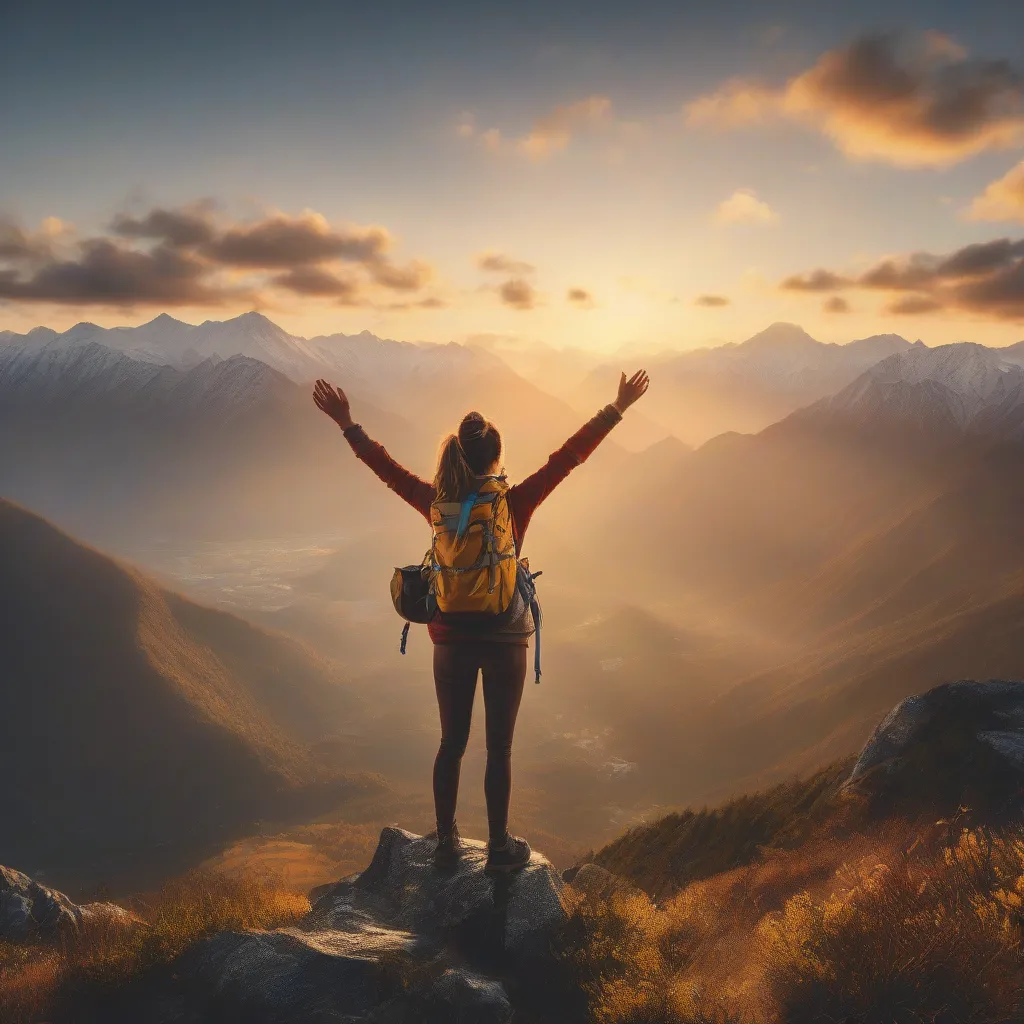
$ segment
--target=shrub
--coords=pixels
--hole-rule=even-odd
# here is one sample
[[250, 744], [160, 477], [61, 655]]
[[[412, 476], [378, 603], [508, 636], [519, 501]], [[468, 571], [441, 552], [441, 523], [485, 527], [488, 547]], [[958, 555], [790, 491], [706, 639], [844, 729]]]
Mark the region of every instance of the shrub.
[[767, 990], [781, 1019], [793, 1024], [830, 1019], [853, 1022], [899, 1022], [932, 1021], [941, 1011], [960, 1022], [1008, 1020], [1018, 1011], [1024, 990], [1020, 942], [1021, 895], [1024, 891], [1024, 843], [1015, 838], [996, 838], [977, 830], [964, 832], [955, 845], [934, 851], [923, 844], [910, 853], [884, 861], [872, 857], [842, 871], [837, 885], [818, 897], [808, 890], [789, 899], [782, 911], [767, 916], [758, 929]]
[[267, 879], [253, 877], [234, 879], [210, 873], [194, 872], [166, 884], [152, 899], [141, 900], [135, 909], [145, 924], [131, 928], [103, 922], [86, 928], [83, 933], [57, 947], [0, 945], [0, 1019], [6, 1024], [31, 1024], [69, 1004], [89, 1001], [171, 961], [200, 938], [224, 930], [276, 928], [293, 923], [310, 908], [305, 896], [283, 891]]
[[738, 797], [714, 809], [691, 810], [670, 814], [656, 821], [634, 827], [591, 857], [597, 864], [629, 880], [656, 898], [666, 898], [691, 883], [756, 861], [765, 850], [795, 848], [823, 829], [834, 828], [854, 809], [849, 801], [840, 800], [836, 793], [841, 782], [848, 775], [852, 763], [849, 759], [832, 764], [809, 778], [792, 780], [762, 791]]
[[644, 893], [621, 883], [581, 891], [570, 886], [566, 892], [567, 922], [558, 944], [558, 955], [568, 967], [573, 982], [584, 995], [586, 1019], [594, 1024], [726, 1024], [729, 1018], [720, 1006], [703, 997], [700, 988], [680, 981], [679, 972], [686, 962], [689, 950], [679, 942], [678, 922], [656, 908]]

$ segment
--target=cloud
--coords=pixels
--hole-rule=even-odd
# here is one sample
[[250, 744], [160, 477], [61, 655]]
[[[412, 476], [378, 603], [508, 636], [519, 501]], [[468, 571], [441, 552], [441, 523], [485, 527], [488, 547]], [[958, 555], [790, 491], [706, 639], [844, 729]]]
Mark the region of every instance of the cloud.
[[355, 304], [360, 294], [360, 286], [358, 282], [348, 277], [342, 277], [318, 266], [300, 266], [274, 278], [273, 283], [280, 287], [304, 296], [319, 297], [335, 297], [344, 304]]
[[517, 275], [524, 275], [533, 273], [535, 268], [532, 264], [514, 258], [502, 253], [493, 251], [485, 251], [477, 256], [475, 261], [478, 268], [485, 271], [499, 273]]
[[846, 290], [880, 291], [893, 294], [893, 298], [886, 308], [888, 312], [903, 315], [921, 315], [942, 309], [978, 315], [997, 320], [1024, 321], [1024, 239], [999, 238], [986, 242], [970, 244], [948, 254], [918, 252], [884, 259], [854, 277], [820, 269], [782, 282], [779, 287], [793, 289], [793, 281], [829, 283], [830, 288], [802, 288], [807, 291]]
[[131, 238], [156, 239], [177, 247], [193, 246], [212, 241], [216, 235], [212, 204], [208, 200], [175, 210], [156, 208], [139, 218], [125, 213], [116, 215], [111, 224], [111, 229], [115, 234]]
[[1002, 221], [1024, 221], [1024, 160], [1001, 178], [990, 184], [981, 195], [974, 199], [968, 211], [968, 217], [973, 220]]
[[421, 261], [413, 261], [403, 267], [381, 260], [372, 260], [365, 263], [369, 273], [375, 282], [387, 288], [398, 291], [412, 291], [419, 290], [432, 280], [434, 272], [430, 265]]
[[391, 247], [392, 241], [387, 230], [379, 226], [335, 228], [319, 213], [307, 211], [297, 217], [276, 214], [255, 223], [231, 227], [217, 235], [203, 246], [203, 252], [217, 262], [245, 267], [274, 268], [321, 262], [330, 258], [356, 262], [375, 260]]
[[749, 189], [739, 189], [717, 207], [715, 218], [719, 224], [765, 224], [777, 221], [779, 217], [766, 202], [758, 199], [755, 192]]
[[537, 304], [537, 295], [535, 289], [527, 282], [520, 278], [507, 280], [498, 290], [501, 301], [510, 307], [521, 310], [532, 310]]
[[449, 307], [449, 303], [437, 296], [430, 296], [410, 301], [402, 301], [387, 303], [382, 306], [378, 304], [375, 308], [381, 308], [392, 311], [427, 310], [445, 309]]
[[517, 148], [534, 161], [544, 160], [553, 153], [565, 149], [575, 134], [583, 128], [598, 126], [607, 122], [611, 114], [611, 100], [605, 96], [594, 95], [573, 104], [560, 106], [535, 121], [529, 133], [517, 141]]
[[886, 312], [897, 315], [922, 315], [938, 311], [943, 308], [942, 302], [927, 295], [907, 295], [886, 306]]
[[590, 291], [581, 287], [571, 287], [567, 290], [566, 297], [567, 301], [581, 309], [588, 309], [593, 308], [596, 303], [594, 297]]
[[724, 296], [711, 294], [705, 294], [697, 297], [694, 301], [695, 305], [708, 308], [720, 308], [730, 305], [730, 299]]
[[784, 280], [781, 286], [783, 289], [790, 290], [812, 292], [829, 292], [849, 285], [849, 279], [823, 269], [818, 269], [806, 275], [794, 275]]
[[849, 313], [851, 308], [847, 300], [839, 296], [832, 296], [824, 302], [822, 308], [824, 312], [832, 314], [842, 314]]
[[814, 65], [777, 88], [743, 79], [728, 80], [717, 92], [699, 98], [685, 108], [688, 124], [730, 128], [782, 117], [812, 126], [830, 138], [840, 151], [855, 159], [883, 161], [902, 166], [947, 166], [987, 150], [1015, 147], [1024, 144], [1024, 74], [1005, 61], [971, 59], [959, 44], [941, 33], [864, 35], [845, 46], [824, 53]]
[[18, 261], [29, 263], [46, 262], [54, 257], [56, 247], [62, 238], [67, 237], [72, 231], [71, 227], [55, 216], [44, 219], [37, 231], [27, 231], [14, 221], [7, 218], [0, 218], [0, 260]]
[[128, 307], [133, 305], [202, 306], [240, 300], [267, 302], [275, 290], [312, 297], [330, 298], [348, 304], [379, 305], [379, 293], [408, 293], [408, 305], [428, 301], [415, 294], [433, 278], [433, 267], [418, 259], [401, 266], [389, 259], [393, 238], [383, 226], [335, 225], [313, 210], [294, 216], [276, 212], [245, 222], [229, 220], [208, 199], [176, 208], [157, 207], [140, 214], [121, 213], [112, 219], [107, 234], [77, 240], [71, 227], [51, 217], [36, 232], [26, 231], [12, 220], [0, 220], [0, 300]]
[[[612, 113], [612, 102], [607, 96], [593, 95], [576, 102], [558, 106], [535, 120], [527, 133], [518, 137], [506, 137], [498, 128], [479, 130], [474, 114], [464, 114], [456, 127], [456, 133], [462, 138], [476, 141], [489, 151], [498, 151], [506, 148], [520, 153], [535, 162], [542, 162], [558, 152], [565, 150], [577, 135], [616, 127], [617, 123]], [[635, 131], [636, 126], [618, 125]]]
[[42, 301], [66, 304], [96, 304], [127, 307], [135, 304], [186, 305], [221, 305], [227, 298], [242, 299], [254, 294], [243, 287], [221, 285], [210, 279], [207, 266], [195, 257], [161, 245], [146, 253], [120, 247], [110, 240], [101, 238], [82, 241], [79, 257], [69, 260], [53, 260], [26, 275], [10, 269], [0, 269], [0, 298], [27, 301]]

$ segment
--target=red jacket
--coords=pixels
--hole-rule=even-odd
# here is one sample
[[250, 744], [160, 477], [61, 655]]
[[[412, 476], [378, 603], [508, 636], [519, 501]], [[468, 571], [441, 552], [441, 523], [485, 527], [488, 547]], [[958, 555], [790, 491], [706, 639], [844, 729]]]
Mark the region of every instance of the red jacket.
[[[517, 552], [521, 552], [524, 537], [534, 512], [540, 504], [573, 469], [587, 459], [622, 417], [611, 404], [600, 411], [550, 456], [545, 465], [521, 482], [510, 487], [507, 497]], [[433, 485], [412, 473], [392, 458], [383, 446], [368, 437], [360, 424], [354, 424], [344, 430], [344, 434], [355, 454], [388, 486], [430, 522], [430, 507], [436, 493]], [[435, 622], [427, 627], [434, 644], [479, 642], [484, 637]]]

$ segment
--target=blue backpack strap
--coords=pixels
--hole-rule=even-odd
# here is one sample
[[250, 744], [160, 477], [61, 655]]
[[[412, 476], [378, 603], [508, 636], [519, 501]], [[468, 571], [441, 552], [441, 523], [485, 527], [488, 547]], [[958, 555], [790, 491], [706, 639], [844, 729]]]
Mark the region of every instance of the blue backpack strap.
[[541, 679], [541, 618], [539, 604], [536, 598], [530, 603], [531, 611], [534, 617], [535, 627], [534, 645], [535, 649], [534, 658], [535, 684], [539, 684]]
[[463, 535], [468, 527], [470, 517], [479, 492], [472, 492], [461, 504], [460, 512], [456, 534], [456, 539], [461, 539]]
[[543, 570], [532, 573], [526, 572], [521, 574], [524, 594], [528, 601], [535, 627], [534, 644], [534, 661], [535, 683], [539, 685], [541, 676], [541, 637], [542, 615], [536, 591], [535, 579], [541, 575]]
[[400, 654], [405, 655], [411, 622], [406, 621], [402, 629], [400, 647]]

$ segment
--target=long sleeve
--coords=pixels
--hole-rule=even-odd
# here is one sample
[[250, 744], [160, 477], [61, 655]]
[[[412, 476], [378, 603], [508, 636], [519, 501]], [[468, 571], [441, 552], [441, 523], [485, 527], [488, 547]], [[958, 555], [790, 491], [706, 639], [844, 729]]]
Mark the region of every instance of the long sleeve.
[[613, 406], [609, 405], [601, 410], [550, 456], [545, 465], [518, 484], [509, 489], [509, 503], [516, 530], [517, 547], [521, 546], [522, 540], [533, 513], [540, 504], [569, 473], [588, 458], [623, 416]]
[[356, 456], [374, 472], [379, 479], [429, 521], [430, 517], [430, 506], [435, 494], [433, 486], [398, 463], [381, 444], [370, 439], [360, 424], [354, 424], [342, 432]]

